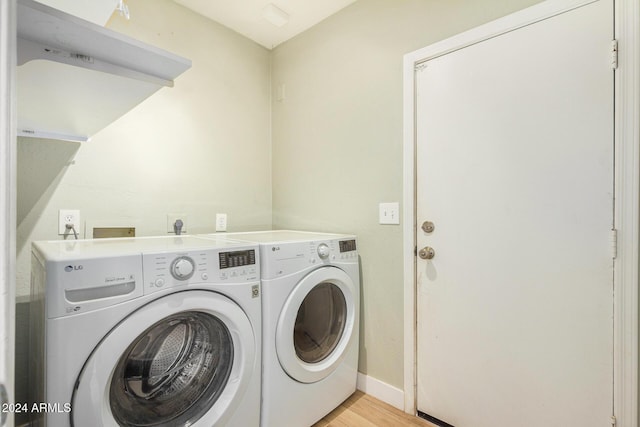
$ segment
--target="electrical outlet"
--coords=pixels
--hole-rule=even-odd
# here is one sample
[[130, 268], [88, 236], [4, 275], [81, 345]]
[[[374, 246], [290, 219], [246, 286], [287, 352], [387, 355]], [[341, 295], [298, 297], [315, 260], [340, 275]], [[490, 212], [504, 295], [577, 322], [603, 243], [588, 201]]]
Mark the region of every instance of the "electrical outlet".
[[220, 231], [222, 232], [227, 231], [227, 214], [223, 213], [220, 213], [216, 214], [216, 224], [215, 229], [218, 233]]
[[67, 224], [71, 224], [75, 229], [78, 234], [80, 233], [80, 211], [78, 210], [61, 209], [59, 212], [59, 225], [58, 234], [61, 235], [69, 234], [73, 234], [73, 230], [67, 230]]
[[185, 234], [188, 230], [188, 226], [187, 215], [183, 213], [179, 213], [177, 214], [167, 214], [167, 233], [175, 233], [175, 229], [174, 226], [175, 222], [179, 219], [182, 221], [183, 225], [181, 230], [181, 234]]

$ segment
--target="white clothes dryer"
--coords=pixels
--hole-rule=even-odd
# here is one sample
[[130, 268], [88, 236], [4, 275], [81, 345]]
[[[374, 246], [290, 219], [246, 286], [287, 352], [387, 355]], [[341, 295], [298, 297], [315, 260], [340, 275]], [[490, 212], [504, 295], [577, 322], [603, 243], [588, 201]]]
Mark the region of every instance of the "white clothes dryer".
[[266, 427], [299, 427], [310, 426], [335, 409], [356, 390], [359, 340], [360, 275], [355, 236], [291, 231], [269, 231], [249, 233], [228, 233], [227, 238], [258, 243], [260, 247], [263, 313], [263, 369], [261, 426]]
[[223, 239], [208, 240], [187, 236], [171, 237], [34, 242], [32, 247], [31, 386], [31, 401], [43, 409], [32, 412], [34, 424], [51, 427], [144, 426], [258, 426], [260, 413], [261, 349], [261, 312], [258, 246], [245, 243], [231, 243]]

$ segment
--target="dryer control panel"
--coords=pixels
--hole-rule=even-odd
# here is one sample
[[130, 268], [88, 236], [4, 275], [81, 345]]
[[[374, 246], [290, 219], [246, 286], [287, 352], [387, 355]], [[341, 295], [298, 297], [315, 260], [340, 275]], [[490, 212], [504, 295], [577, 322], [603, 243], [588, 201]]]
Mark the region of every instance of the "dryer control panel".
[[190, 252], [143, 254], [144, 293], [148, 294], [170, 288], [200, 283], [241, 283], [259, 280], [259, 265], [256, 257], [257, 247], [251, 247], [228, 250], [198, 250]]
[[303, 242], [287, 242], [267, 244], [263, 245], [261, 249], [262, 276], [265, 280], [288, 275], [306, 269], [329, 264], [358, 263], [358, 256], [355, 237], [351, 239], [334, 239]]
[[346, 240], [340, 240], [339, 243], [339, 247], [340, 253], [356, 251], [356, 240], [354, 239], [350, 239]]

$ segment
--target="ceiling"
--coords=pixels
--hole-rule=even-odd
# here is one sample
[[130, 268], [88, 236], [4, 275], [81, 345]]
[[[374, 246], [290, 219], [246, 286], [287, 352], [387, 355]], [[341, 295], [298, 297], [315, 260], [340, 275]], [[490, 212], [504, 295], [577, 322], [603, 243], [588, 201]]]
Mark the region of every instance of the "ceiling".
[[[239, 33], [270, 49], [304, 31], [357, 0], [213, 0], [174, 0], [174, 1]], [[269, 16], [276, 24], [269, 22]]]
[[36, 0], [39, 2], [72, 15], [76, 16], [104, 27], [117, 6], [118, 0], [83, 1], [73, 0]]

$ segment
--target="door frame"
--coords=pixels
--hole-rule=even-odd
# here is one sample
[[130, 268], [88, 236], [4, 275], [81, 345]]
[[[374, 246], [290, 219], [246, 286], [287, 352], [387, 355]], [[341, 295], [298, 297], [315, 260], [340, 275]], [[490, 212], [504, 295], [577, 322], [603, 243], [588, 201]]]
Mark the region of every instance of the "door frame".
[[[14, 366], [15, 326], [14, 322], [16, 274], [16, 247], [15, 243], [16, 225], [16, 111], [15, 97], [16, 41], [16, 0], [1, 0], [0, 5], [0, 197], [0, 312], [4, 316], [0, 321], [0, 384], [6, 386], [7, 395], [0, 397], [0, 402], [6, 396], [9, 402], [14, 402]], [[0, 425], [13, 425], [13, 414], [9, 412], [4, 424], [0, 416]]]
[[[614, 161], [615, 209], [614, 219], [617, 232], [617, 255], [614, 262], [614, 398], [613, 407], [616, 425], [620, 427], [638, 427], [638, 319], [638, 299], [640, 243], [640, 4], [635, 0], [613, 0], [615, 9], [614, 38], [618, 40], [618, 67], [615, 73]], [[417, 229], [416, 198], [415, 68], [426, 61], [585, 5], [598, 0], [548, 0], [538, 4], [405, 55], [403, 70], [404, 85], [403, 100], [403, 204], [404, 335], [404, 411], [412, 414], [416, 414], [417, 382], [416, 357], [417, 346], [416, 251], [415, 233]]]

